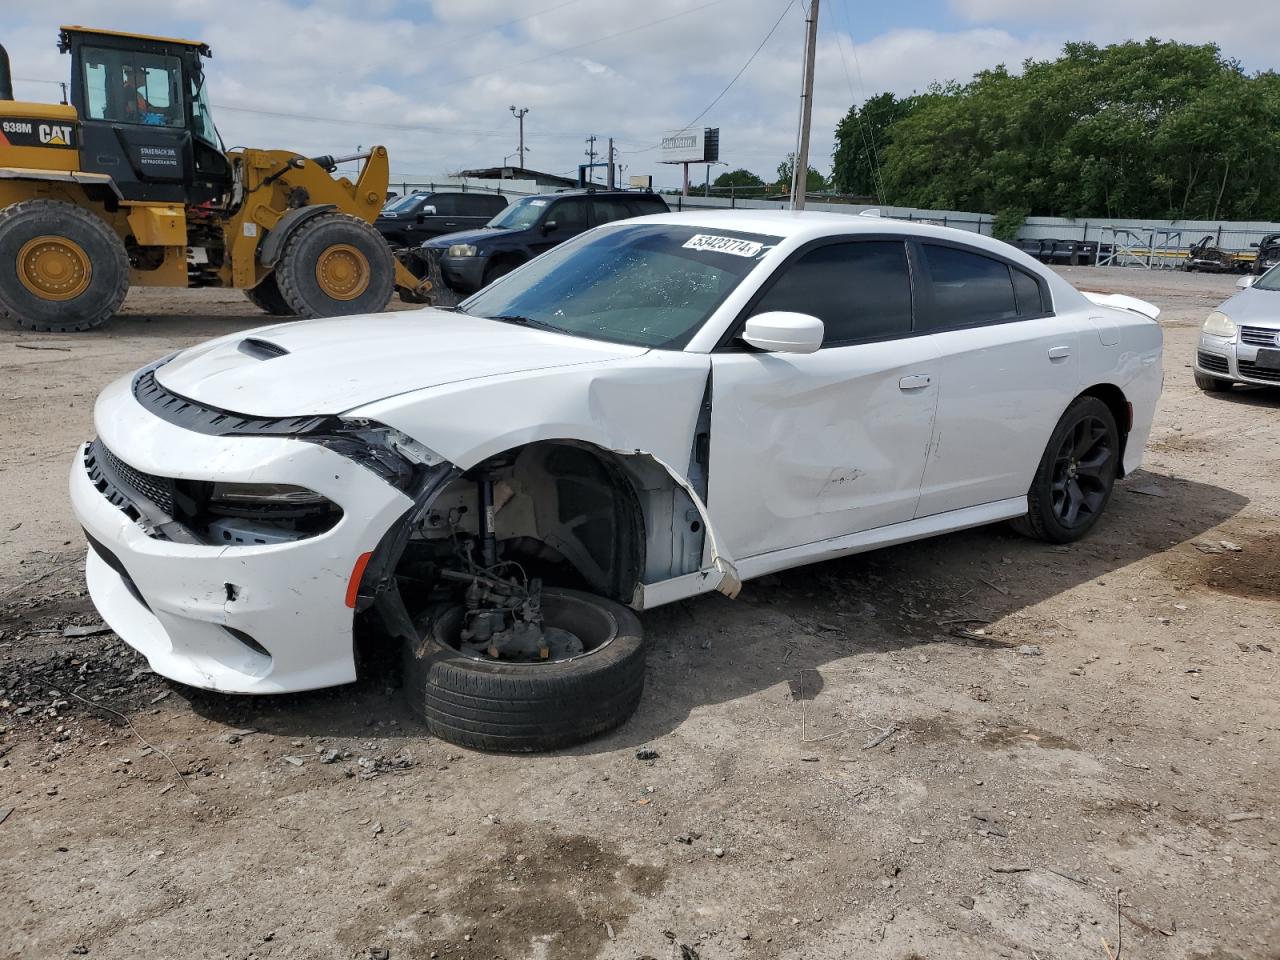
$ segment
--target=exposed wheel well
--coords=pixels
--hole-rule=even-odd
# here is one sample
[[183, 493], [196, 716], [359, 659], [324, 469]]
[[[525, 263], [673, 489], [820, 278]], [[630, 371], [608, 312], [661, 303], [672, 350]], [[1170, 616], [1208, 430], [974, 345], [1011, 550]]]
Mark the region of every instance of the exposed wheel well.
[[1115, 419], [1120, 437], [1120, 462], [1118, 476], [1124, 476], [1124, 456], [1128, 438], [1132, 425], [1132, 415], [1131, 406], [1122, 390], [1116, 385], [1108, 383], [1096, 384], [1081, 392], [1078, 396], [1092, 396], [1105, 403]]

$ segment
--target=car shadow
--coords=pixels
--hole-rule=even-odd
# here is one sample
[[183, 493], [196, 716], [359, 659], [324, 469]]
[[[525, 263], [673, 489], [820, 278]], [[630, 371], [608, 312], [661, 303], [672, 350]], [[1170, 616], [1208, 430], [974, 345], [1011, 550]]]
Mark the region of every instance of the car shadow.
[[[715, 593], [649, 611], [642, 617], [649, 645], [645, 695], [637, 712], [620, 730], [560, 753], [582, 756], [628, 749], [657, 740], [682, 725], [697, 708], [742, 698], [783, 683], [796, 701], [821, 699], [823, 667], [833, 662], [939, 642], [964, 644], [1000, 657], [1005, 646], [965, 628], [1000, 619], [1125, 566], [1202, 536], [1246, 507], [1247, 498], [1226, 489], [1150, 471], [1140, 471], [1118, 485], [1104, 518], [1083, 542], [1057, 547], [1022, 537], [1005, 525], [994, 525], [802, 567], [748, 582], [736, 601]], [[223, 695], [182, 688], [194, 711], [215, 722], [290, 737], [359, 738], [363, 744], [384, 739], [391, 753], [403, 737], [428, 736], [407, 707], [394, 657], [366, 665], [361, 682], [329, 691], [261, 698]], [[1042, 576], [1022, 575], [1034, 566]]]
[[1205, 393], [1206, 398], [1214, 402], [1240, 404], [1262, 407], [1273, 407], [1280, 403], [1280, 386], [1275, 387], [1249, 384], [1236, 384], [1228, 391]]

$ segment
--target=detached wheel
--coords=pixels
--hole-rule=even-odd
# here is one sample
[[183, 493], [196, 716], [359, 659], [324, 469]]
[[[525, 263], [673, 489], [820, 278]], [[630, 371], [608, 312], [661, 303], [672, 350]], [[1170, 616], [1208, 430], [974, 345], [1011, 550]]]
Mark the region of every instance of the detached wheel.
[[538, 662], [501, 661], [464, 653], [460, 641], [464, 611], [462, 605], [449, 606], [419, 623], [419, 640], [405, 647], [405, 688], [414, 712], [425, 721], [432, 735], [462, 746], [492, 751], [521, 752], [556, 750], [594, 737], [620, 726], [637, 708], [644, 686], [644, 648], [640, 623], [632, 610], [611, 601], [579, 591], [543, 589], [542, 604], [546, 627], [570, 632], [583, 642], [584, 652], [571, 657]]
[[283, 300], [293, 314], [305, 317], [321, 317], [380, 312], [387, 306], [394, 288], [394, 265], [392, 253], [380, 234], [371, 226], [358, 218], [339, 213], [324, 213], [304, 222], [288, 237], [274, 273]]
[[1194, 381], [1197, 387], [1206, 392], [1213, 393], [1229, 391], [1233, 385], [1233, 381], [1229, 380], [1225, 380], [1195, 371], [1193, 373]]
[[1028, 536], [1058, 544], [1076, 541], [1085, 536], [1097, 521], [1108, 503], [1120, 465], [1119, 433], [1114, 418], [1106, 404], [1094, 397], [1080, 397], [1071, 404], [1053, 431], [1028, 493], [1028, 514], [1013, 523], [1015, 528]]
[[101, 218], [68, 202], [33, 200], [15, 204], [0, 211], [0, 311], [26, 329], [44, 332], [73, 332], [89, 330], [111, 318], [124, 302], [129, 286], [129, 261], [122, 241]]
[[275, 316], [294, 316], [294, 312], [285, 300], [280, 290], [274, 272], [254, 287], [245, 289], [244, 292], [248, 300], [260, 309]]

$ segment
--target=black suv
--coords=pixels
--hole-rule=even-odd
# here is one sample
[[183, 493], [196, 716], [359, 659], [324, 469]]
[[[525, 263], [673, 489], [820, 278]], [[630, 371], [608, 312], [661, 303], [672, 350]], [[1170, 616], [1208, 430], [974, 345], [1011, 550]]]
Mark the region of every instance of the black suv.
[[374, 224], [392, 247], [416, 246], [425, 240], [442, 234], [482, 226], [507, 206], [507, 198], [498, 195], [475, 192], [416, 192], [392, 200], [385, 205]]
[[651, 192], [588, 190], [523, 197], [514, 202], [480, 229], [438, 236], [423, 243], [417, 252], [434, 283], [442, 280], [453, 292], [469, 295], [535, 256], [595, 226], [632, 217], [670, 212], [661, 196]]

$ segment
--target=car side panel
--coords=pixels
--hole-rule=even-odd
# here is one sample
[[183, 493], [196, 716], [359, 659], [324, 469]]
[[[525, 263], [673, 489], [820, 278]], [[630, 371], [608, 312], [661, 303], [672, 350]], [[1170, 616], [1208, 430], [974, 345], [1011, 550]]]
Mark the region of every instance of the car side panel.
[[1124, 456], [1124, 470], [1127, 475], [1141, 466], [1163, 384], [1162, 348], [1163, 333], [1159, 323], [1131, 311], [1092, 307], [1091, 317], [1106, 318], [1099, 330], [1105, 328], [1116, 343], [1107, 346], [1099, 334], [1088, 332], [1082, 337], [1081, 372], [1083, 388], [1101, 384], [1118, 386], [1132, 408], [1132, 419]]

